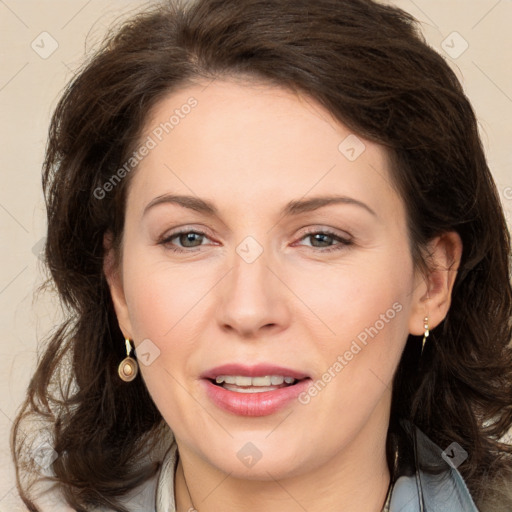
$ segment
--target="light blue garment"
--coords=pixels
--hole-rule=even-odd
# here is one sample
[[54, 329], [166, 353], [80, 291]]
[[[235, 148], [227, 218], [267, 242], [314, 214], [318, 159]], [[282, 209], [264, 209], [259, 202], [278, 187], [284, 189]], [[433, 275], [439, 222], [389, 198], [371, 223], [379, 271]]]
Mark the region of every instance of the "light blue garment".
[[[456, 468], [457, 463], [464, 463], [463, 449], [458, 445], [451, 446], [444, 452], [417, 428], [406, 422], [401, 422], [405, 430], [410, 435], [413, 445], [414, 468], [412, 473], [399, 476], [393, 487], [390, 505], [390, 512], [479, 512], [460, 473]], [[421, 468], [431, 468], [433, 473], [425, 471]], [[406, 472], [411, 473], [410, 469]]]
[[431, 476], [420, 471], [419, 476], [421, 483], [421, 488], [418, 483], [416, 477], [406, 476], [399, 477], [394, 486], [391, 498], [390, 508], [390, 512], [479, 512], [475, 505], [464, 482], [460, 480], [460, 475], [447, 478], [441, 483]]
[[[458, 470], [443, 459], [443, 451], [417, 428], [404, 421], [401, 425], [413, 448], [410, 453], [402, 453], [402, 466], [400, 474], [393, 486], [391, 496], [389, 512], [479, 512]], [[145, 485], [141, 493], [140, 489], [123, 502], [131, 512], [175, 512], [174, 480], [179, 454], [174, 440], [164, 458], [161, 469], [157, 477]], [[431, 468], [435, 473], [426, 472], [420, 468]]]

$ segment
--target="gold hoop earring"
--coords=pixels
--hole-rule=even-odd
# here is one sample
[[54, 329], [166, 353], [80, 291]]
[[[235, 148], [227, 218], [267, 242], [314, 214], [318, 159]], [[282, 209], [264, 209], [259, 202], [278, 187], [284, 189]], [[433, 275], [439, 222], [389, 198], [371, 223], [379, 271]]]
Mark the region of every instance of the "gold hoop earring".
[[424, 328], [425, 330], [423, 339], [422, 344], [422, 354], [426, 343], [427, 338], [428, 338], [430, 333], [429, 328], [429, 321], [428, 317], [425, 317], [424, 320]]
[[134, 380], [137, 375], [138, 371], [138, 365], [137, 361], [130, 356], [132, 349], [130, 340], [126, 337], [125, 342], [126, 346], [127, 356], [118, 366], [118, 372], [119, 376], [123, 381], [128, 382]]

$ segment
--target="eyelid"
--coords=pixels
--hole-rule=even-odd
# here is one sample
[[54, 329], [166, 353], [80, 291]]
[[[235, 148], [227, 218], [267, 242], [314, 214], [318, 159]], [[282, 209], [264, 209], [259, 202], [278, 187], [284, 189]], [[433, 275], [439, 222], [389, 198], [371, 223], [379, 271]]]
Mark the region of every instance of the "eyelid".
[[[320, 253], [327, 253], [336, 251], [353, 244], [354, 240], [353, 236], [344, 231], [343, 234], [332, 228], [317, 225], [304, 228], [300, 234], [296, 235], [297, 239], [291, 246], [302, 245], [298, 243], [310, 236], [318, 234], [326, 235], [334, 239], [335, 244], [327, 247], [315, 247], [311, 245], [307, 245], [313, 252]], [[176, 253], [192, 253], [200, 250], [205, 244], [201, 243], [200, 245], [193, 247], [186, 247], [182, 248], [171, 243], [172, 239], [184, 234], [193, 233], [204, 238], [212, 239], [208, 232], [209, 230], [204, 228], [196, 229], [191, 226], [182, 226], [170, 232], [167, 232], [158, 239], [157, 244], [165, 246], [169, 244], [169, 250]]]
[[302, 238], [307, 235], [321, 233], [328, 234], [340, 238], [344, 240], [353, 240], [353, 236], [348, 232], [320, 225], [316, 225], [314, 226], [310, 226], [301, 231], [299, 237]]
[[311, 245], [305, 245], [308, 247], [314, 252], [319, 253], [328, 253], [342, 250], [342, 249], [354, 244], [354, 237], [347, 232], [344, 232], [344, 236], [337, 231], [331, 228], [316, 226], [307, 228], [298, 236], [298, 240], [291, 245], [293, 246], [297, 245], [302, 246], [299, 242], [304, 240], [313, 235], [318, 234], [326, 235], [332, 238], [336, 243], [333, 245], [325, 247], [315, 247]]
[[169, 240], [183, 234], [192, 233], [202, 236], [211, 240], [213, 238], [210, 234], [208, 229], [203, 227], [199, 228], [195, 228], [191, 226], [186, 226], [186, 225], [171, 230], [166, 232], [158, 238], [157, 243], [160, 244], [165, 244]]
[[[297, 235], [300, 239], [305, 237], [306, 235], [322, 233], [338, 237], [346, 241], [352, 240], [354, 238], [349, 233], [344, 231], [340, 232], [337, 230], [323, 226], [311, 226], [306, 228]], [[208, 228], [194, 228], [194, 227], [185, 225], [165, 233], [159, 237], [158, 242], [160, 242], [173, 237], [177, 235], [192, 232], [209, 238], [213, 238], [209, 233]]]

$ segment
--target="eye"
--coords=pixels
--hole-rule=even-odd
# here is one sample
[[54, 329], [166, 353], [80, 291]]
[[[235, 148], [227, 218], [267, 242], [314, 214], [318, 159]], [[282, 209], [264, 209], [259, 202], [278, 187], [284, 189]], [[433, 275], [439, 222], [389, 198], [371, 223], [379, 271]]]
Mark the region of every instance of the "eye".
[[[329, 230], [324, 229], [324, 230], [309, 231], [302, 236], [301, 240], [309, 239], [312, 242], [310, 246], [314, 249], [318, 250], [321, 252], [329, 252], [343, 249], [343, 248], [352, 244], [352, 240], [348, 237], [343, 237]], [[333, 242], [339, 242], [333, 246]]]
[[[189, 249], [195, 250], [194, 249], [203, 245], [202, 242], [206, 237], [206, 233], [201, 231], [183, 230], [178, 232], [173, 233], [159, 241], [158, 243], [165, 246], [175, 252], [193, 252]], [[176, 246], [172, 241], [176, 239], [179, 242], [180, 246]]]
[[[164, 246], [170, 250], [179, 253], [194, 252], [202, 245], [207, 236], [205, 232], [194, 230], [183, 230], [171, 234], [161, 239], [158, 243]], [[315, 250], [322, 252], [329, 252], [343, 249], [343, 248], [352, 244], [352, 240], [348, 237], [343, 237], [329, 230], [321, 230], [309, 231], [302, 236], [299, 240], [304, 240], [308, 239], [312, 242], [310, 246]]]

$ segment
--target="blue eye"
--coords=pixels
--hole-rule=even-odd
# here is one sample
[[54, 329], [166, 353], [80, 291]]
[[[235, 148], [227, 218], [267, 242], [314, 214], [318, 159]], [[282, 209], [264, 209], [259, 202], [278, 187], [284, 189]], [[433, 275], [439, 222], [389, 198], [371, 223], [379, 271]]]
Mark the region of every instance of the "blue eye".
[[[185, 249], [194, 249], [202, 245], [202, 238], [206, 237], [206, 233], [199, 231], [180, 231], [169, 236], [160, 241], [159, 243], [167, 247], [171, 250], [175, 252], [193, 252]], [[177, 238], [181, 245], [181, 249], [170, 242]], [[199, 240], [201, 242], [198, 244], [194, 244]]]
[[[207, 237], [206, 233], [200, 231], [185, 230], [170, 234], [157, 243], [164, 246], [174, 252], [180, 253], [193, 252], [197, 251]], [[312, 243], [309, 247], [318, 252], [329, 252], [342, 249], [352, 244], [351, 240], [340, 236], [329, 230], [311, 231], [303, 235], [299, 240], [304, 240], [309, 238]], [[172, 242], [176, 239], [179, 245]], [[319, 246], [313, 245], [315, 243], [319, 243]]]
[[322, 230], [320, 231], [311, 231], [305, 234], [301, 239], [302, 240], [309, 238], [311, 242], [328, 243], [337, 241], [338, 243], [334, 245], [324, 245], [319, 246], [311, 245], [312, 248], [321, 252], [329, 252], [342, 249], [347, 246], [352, 244], [352, 241], [350, 239], [341, 237], [333, 232], [328, 230]]

